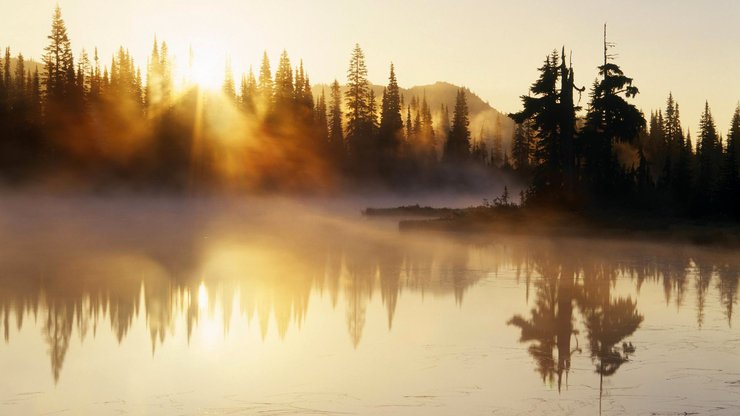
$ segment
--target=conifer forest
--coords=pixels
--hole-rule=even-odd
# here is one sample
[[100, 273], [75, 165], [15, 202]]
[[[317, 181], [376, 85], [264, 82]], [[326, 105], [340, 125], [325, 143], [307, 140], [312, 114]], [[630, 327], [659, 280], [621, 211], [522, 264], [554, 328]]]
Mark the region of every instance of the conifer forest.
[[359, 0], [0, 0], [0, 283], [0, 415], [491, 416], [740, 415], [740, 71], [740, 4], [739, 0], [617, 2], [606, 0], [405, 0], [400, 2]]
[[357, 44], [351, 52], [345, 79], [314, 87], [309, 78], [310, 63], [292, 60], [284, 50], [275, 66], [265, 52], [259, 69], [237, 76], [227, 62], [220, 91], [205, 90], [196, 83], [176, 79], [166, 41], [154, 40], [148, 61], [135, 62], [123, 45], [110, 60], [94, 50], [75, 53], [60, 8], [55, 9], [42, 63], [26, 60], [21, 52], [6, 46], [0, 81], [0, 172], [5, 187], [60, 186], [89, 190], [120, 189], [135, 191], [199, 192], [239, 191], [260, 193], [273, 191], [340, 192], [374, 185], [399, 190], [479, 187], [483, 177], [496, 177], [522, 184], [520, 203], [571, 209], [617, 209], [696, 217], [735, 217], [740, 216], [740, 108], [719, 110], [732, 113], [731, 126], [716, 126], [709, 103], [705, 103], [698, 132], [683, 127], [678, 103], [668, 91], [665, 106], [644, 114], [629, 101], [640, 93], [637, 82], [618, 64], [604, 26], [604, 63], [597, 68], [579, 68], [597, 77], [591, 85], [579, 83], [564, 47], [547, 53], [529, 90], [522, 92], [522, 110], [508, 116], [516, 123], [512, 133], [499, 128], [488, 141], [485, 132], [471, 131], [467, 99], [471, 91], [460, 88], [454, 100], [431, 109], [425, 97], [402, 95], [394, 65], [389, 63], [387, 83], [377, 95], [368, 80], [364, 51]]

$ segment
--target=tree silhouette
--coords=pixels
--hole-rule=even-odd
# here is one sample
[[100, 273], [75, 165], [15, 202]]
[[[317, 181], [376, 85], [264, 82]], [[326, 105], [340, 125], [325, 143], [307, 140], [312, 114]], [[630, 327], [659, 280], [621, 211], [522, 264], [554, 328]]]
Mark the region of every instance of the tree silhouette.
[[721, 159], [721, 146], [714, 122], [708, 102], [705, 102], [704, 110], [701, 116], [699, 130], [699, 136], [697, 140], [697, 160], [698, 166], [696, 203], [700, 212], [709, 212], [715, 201], [715, 195]]
[[391, 63], [390, 68], [389, 81], [388, 85], [385, 89], [382, 97], [380, 123], [379, 130], [379, 144], [385, 157], [395, 154], [398, 150], [402, 138], [403, 126], [401, 115], [401, 102], [400, 92], [395, 73], [393, 64]]
[[233, 102], [236, 102], [236, 90], [233, 72], [231, 64], [230, 59], [227, 58], [225, 64], [224, 75], [224, 79], [222, 87], [222, 91], [225, 97], [226, 97]]
[[341, 108], [342, 98], [339, 82], [335, 79], [331, 86], [330, 93], [331, 102], [328, 117], [329, 141], [330, 149], [332, 157], [335, 163], [340, 163], [344, 154], [345, 147], [345, 143], [343, 127], [343, 113]]
[[274, 84], [274, 91], [273, 95], [274, 99], [275, 111], [280, 112], [285, 111], [289, 111], [294, 100], [294, 93], [293, 72], [287, 52], [283, 49], [275, 75]]
[[356, 44], [351, 56], [349, 68], [347, 72], [347, 90], [345, 97], [347, 111], [346, 115], [347, 119], [347, 139], [350, 145], [350, 150], [356, 154], [352, 157], [358, 157], [357, 153], [362, 149], [362, 145], [369, 141], [372, 131], [372, 120], [369, 82], [367, 78], [367, 71], [364, 54], [358, 43]]
[[604, 35], [604, 63], [598, 68], [601, 80], [595, 83], [591, 91], [591, 98], [582, 139], [584, 148], [587, 172], [595, 193], [607, 196], [613, 193], [619, 184], [621, 168], [616, 156], [615, 145], [624, 142], [633, 143], [637, 138], [639, 133], [645, 126], [646, 122], [640, 111], [625, 100], [635, 97], [639, 92], [632, 79], [626, 76], [619, 66], [609, 61], [610, 56], [607, 51], [611, 44], [606, 41], [606, 25]]
[[260, 99], [260, 104], [261, 112], [263, 113], [271, 109], [273, 101], [273, 82], [269, 59], [266, 52], [264, 52], [260, 69], [258, 81], [258, 88]]
[[720, 187], [720, 208], [723, 212], [740, 219], [740, 106], [739, 104], [733, 115], [730, 128], [727, 137], [727, 141], [726, 150], [723, 158]]
[[559, 55], [555, 50], [545, 58], [543, 65], [539, 68], [540, 76], [529, 89], [532, 95], [522, 96], [523, 109], [520, 113], [509, 114], [519, 125], [530, 119], [532, 127], [538, 137], [534, 155], [536, 160], [535, 173], [529, 192], [529, 199], [550, 200], [563, 189], [563, 177], [562, 146], [560, 136], [560, 115], [562, 111], [560, 105], [560, 92], [556, 86], [560, 76], [558, 65]]
[[[67, 32], [66, 26], [62, 17], [60, 7], [57, 5], [54, 11], [52, 22], [51, 32], [48, 38], [50, 43], [45, 48], [45, 53], [43, 57], [43, 61], [45, 70], [44, 75], [44, 85], [48, 100], [52, 102], [62, 100], [70, 94], [75, 81], [74, 62], [70, 41]], [[8, 59], [6, 57], [6, 65], [9, 65]]]
[[[0, 68], [0, 180], [13, 184], [46, 177], [70, 178], [69, 185], [104, 189], [108, 186], [136, 189], [168, 187], [180, 191], [195, 187], [194, 176], [202, 188], [260, 190], [281, 188], [311, 190], [331, 184], [379, 184], [399, 189], [456, 185], [474, 188], [505, 177], [485, 176], [504, 171], [529, 184], [523, 198], [527, 205], [591, 210], [614, 209], [685, 216], [737, 218], [738, 168], [737, 121], [733, 121], [725, 146], [706, 107], [695, 155], [689, 134], [682, 129], [678, 104], [670, 92], [664, 109], [651, 113], [648, 128], [642, 115], [629, 101], [639, 91], [613, 60], [604, 32], [604, 57], [585, 117], [577, 117], [575, 71], [562, 50], [548, 55], [519, 112], [511, 115], [517, 125], [510, 143], [508, 120], [494, 116], [495, 125], [480, 124], [478, 99], [468, 102], [470, 90], [457, 90], [452, 118], [436, 84], [429, 90], [414, 90], [404, 97], [393, 64], [382, 97], [375, 98], [381, 88], [370, 85], [364, 53], [358, 44], [352, 49], [345, 87], [335, 82], [326, 92], [312, 86], [303, 60], [294, 68], [283, 49], [273, 78], [267, 52], [263, 53], [257, 78], [251, 69], [237, 81], [227, 60], [221, 94], [191, 88], [194, 55], [191, 48], [182, 86], [176, 76], [166, 42], [154, 39], [146, 67], [138, 66], [124, 45], [104, 65], [96, 47], [90, 57], [84, 48], [75, 57], [60, 8], [55, 7], [40, 75], [20, 53], [13, 59], [7, 47]], [[212, 116], [226, 107], [228, 116]], [[228, 134], [240, 140], [225, 140]], [[473, 138], [471, 122], [476, 125]]]
[[469, 129], [470, 124], [467, 103], [464, 89], [459, 89], [457, 93], [451, 126], [445, 145], [444, 156], [445, 160], [449, 162], [457, 162], [466, 161], [470, 157], [471, 135]]
[[525, 175], [529, 172], [530, 168], [531, 150], [535, 139], [532, 132], [530, 122], [526, 122], [516, 125], [512, 142], [512, 156], [514, 168], [521, 173]]
[[259, 98], [259, 92], [256, 79], [253, 71], [250, 65], [250, 67], [248, 76], [243, 76], [240, 85], [240, 101], [241, 107], [245, 113], [252, 115], [256, 114], [256, 102]]

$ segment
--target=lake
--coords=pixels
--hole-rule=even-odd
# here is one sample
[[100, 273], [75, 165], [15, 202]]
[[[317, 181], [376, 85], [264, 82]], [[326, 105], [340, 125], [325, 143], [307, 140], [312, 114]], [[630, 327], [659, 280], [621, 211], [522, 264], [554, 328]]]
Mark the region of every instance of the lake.
[[737, 314], [740, 255], [737, 250], [652, 242], [400, 233], [395, 219], [367, 219], [358, 212], [368, 201], [264, 199], [81, 198], [38, 196], [5, 198], [0, 216], [0, 317], [4, 340], [0, 342], [0, 414], [305, 415], [357, 414], [362, 415], [735, 415], [740, 414], [740, 333]]

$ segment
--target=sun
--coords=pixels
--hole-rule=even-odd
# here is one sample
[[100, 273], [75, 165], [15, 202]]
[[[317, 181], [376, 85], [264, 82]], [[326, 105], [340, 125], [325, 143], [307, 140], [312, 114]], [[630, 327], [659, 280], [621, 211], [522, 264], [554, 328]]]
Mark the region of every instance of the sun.
[[227, 59], [225, 55], [215, 52], [211, 49], [206, 47], [200, 47], [190, 46], [187, 58], [178, 60], [185, 63], [182, 69], [186, 86], [191, 86], [196, 85], [204, 89], [216, 91], [221, 88], [223, 83]]

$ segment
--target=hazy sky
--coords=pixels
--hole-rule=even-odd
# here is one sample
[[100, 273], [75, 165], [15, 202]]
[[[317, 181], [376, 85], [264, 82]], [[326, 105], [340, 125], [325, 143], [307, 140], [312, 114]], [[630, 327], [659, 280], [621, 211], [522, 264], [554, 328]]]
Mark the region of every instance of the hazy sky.
[[267, 50], [274, 67], [280, 51], [285, 48], [295, 63], [302, 57], [313, 82], [343, 81], [353, 43], [359, 42], [366, 54], [371, 82], [386, 83], [389, 62], [395, 62], [400, 85], [408, 87], [442, 80], [467, 86], [498, 109], [508, 112], [519, 110], [519, 96], [525, 94], [546, 54], [554, 48], [572, 50], [577, 83], [590, 87], [602, 54], [602, 24], [609, 23], [609, 39], [617, 44], [618, 62], [642, 91], [635, 103], [646, 112], [663, 106], [670, 90], [680, 104], [683, 123], [695, 133], [705, 98], [710, 103], [720, 131], [726, 134], [730, 117], [740, 98], [740, 1], [632, 0], [609, 1], [585, 0], [557, 1], [439, 0], [367, 1], [339, 0], [292, 1], [286, 0], [0, 0], [0, 43], [39, 60], [46, 41], [54, 4], [60, 4], [76, 52], [98, 46], [106, 64], [119, 44], [129, 48], [140, 65], [145, 65], [155, 33], [183, 63], [192, 43], [197, 58], [210, 57], [217, 69], [223, 68], [223, 59], [230, 54], [236, 74], [246, 71], [250, 64], [258, 67], [262, 51]]

